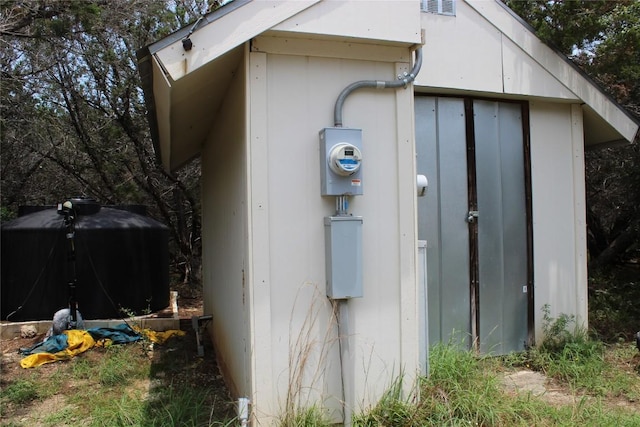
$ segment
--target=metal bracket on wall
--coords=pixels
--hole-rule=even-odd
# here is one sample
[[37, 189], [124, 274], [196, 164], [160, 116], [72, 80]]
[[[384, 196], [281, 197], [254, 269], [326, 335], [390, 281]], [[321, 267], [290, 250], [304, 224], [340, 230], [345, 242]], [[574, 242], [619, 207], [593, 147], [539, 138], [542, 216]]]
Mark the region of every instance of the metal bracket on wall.
[[204, 356], [204, 347], [202, 341], [202, 333], [206, 327], [209, 321], [213, 319], [211, 315], [206, 315], [204, 316], [192, 316], [192, 327], [196, 335], [196, 341], [198, 354], [199, 358]]

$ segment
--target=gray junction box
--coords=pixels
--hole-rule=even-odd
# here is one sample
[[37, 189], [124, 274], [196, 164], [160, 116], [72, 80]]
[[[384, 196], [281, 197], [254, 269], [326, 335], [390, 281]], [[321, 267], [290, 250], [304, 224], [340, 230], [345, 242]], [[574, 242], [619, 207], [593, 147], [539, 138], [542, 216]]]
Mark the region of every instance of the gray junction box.
[[358, 216], [332, 216], [324, 218], [325, 232], [325, 242], [326, 288], [327, 296], [332, 299], [349, 299], [363, 296], [362, 275], [362, 230], [363, 218]]

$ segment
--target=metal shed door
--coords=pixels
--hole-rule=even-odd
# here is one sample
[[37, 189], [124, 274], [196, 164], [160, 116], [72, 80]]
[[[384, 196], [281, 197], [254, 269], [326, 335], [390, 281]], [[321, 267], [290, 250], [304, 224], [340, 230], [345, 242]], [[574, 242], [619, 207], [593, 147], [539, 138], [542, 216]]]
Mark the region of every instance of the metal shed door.
[[523, 104], [442, 97], [416, 97], [416, 117], [417, 171], [428, 176], [430, 185], [426, 197], [419, 199], [419, 240], [427, 240], [428, 284], [428, 319], [430, 344], [453, 341], [468, 349], [475, 343], [483, 353], [503, 354], [524, 349], [528, 338], [530, 280], [528, 210], [526, 199], [526, 158], [523, 137]]

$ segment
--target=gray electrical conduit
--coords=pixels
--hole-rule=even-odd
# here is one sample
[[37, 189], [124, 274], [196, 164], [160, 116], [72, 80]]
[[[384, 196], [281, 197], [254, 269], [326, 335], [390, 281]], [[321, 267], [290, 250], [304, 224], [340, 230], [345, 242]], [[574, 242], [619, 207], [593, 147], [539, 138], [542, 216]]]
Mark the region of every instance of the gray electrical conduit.
[[[333, 300], [333, 309], [337, 324], [338, 330], [338, 340], [340, 357], [342, 396], [343, 422], [345, 427], [351, 427], [352, 408], [347, 404], [353, 392], [352, 385], [346, 379], [346, 365], [350, 359], [349, 352], [348, 311], [347, 300]], [[386, 81], [364, 80], [355, 82], [346, 87], [337, 98], [334, 111], [334, 121], [335, 127], [342, 127], [342, 115], [343, 105], [346, 99], [353, 91], [363, 88], [372, 88], [381, 89], [406, 87], [414, 81], [422, 65], [422, 51], [419, 47], [415, 52], [415, 61], [414, 66], [410, 73], [405, 73], [403, 77], [393, 81]], [[338, 196], [336, 199], [338, 215], [341, 213], [346, 215], [346, 201], [345, 196]]]
[[422, 48], [420, 47], [415, 50], [415, 62], [413, 68], [409, 74], [405, 73], [405, 75], [397, 80], [388, 81], [366, 80], [356, 81], [345, 88], [339, 95], [336, 101], [334, 111], [334, 127], [343, 127], [342, 115], [343, 105], [346, 99], [353, 91], [364, 88], [389, 89], [402, 87], [406, 88], [409, 84], [413, 82], [419, 72], [422, 65]]

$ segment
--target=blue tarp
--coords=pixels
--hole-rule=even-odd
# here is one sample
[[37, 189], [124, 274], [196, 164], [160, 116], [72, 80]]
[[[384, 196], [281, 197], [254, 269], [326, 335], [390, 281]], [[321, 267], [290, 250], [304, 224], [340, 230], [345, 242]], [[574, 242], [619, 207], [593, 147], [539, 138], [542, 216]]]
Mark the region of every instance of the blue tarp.
[[[96, 341], [103, 339], [110, 339], [113, 344], [122, 344], [134, 342], [139, 340], [143, 337], [124, 322], [112, 328], [102, 327], [91, 328], [86, 330]], [[56, 353], [65, 349], [68, 347], [68, 336], [65, 334], [51, 336], [44, 341], [26, 349], [20, 349], [20, 353], [27, 355], [38, 353]]]

